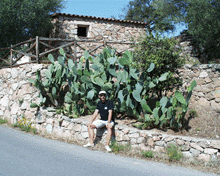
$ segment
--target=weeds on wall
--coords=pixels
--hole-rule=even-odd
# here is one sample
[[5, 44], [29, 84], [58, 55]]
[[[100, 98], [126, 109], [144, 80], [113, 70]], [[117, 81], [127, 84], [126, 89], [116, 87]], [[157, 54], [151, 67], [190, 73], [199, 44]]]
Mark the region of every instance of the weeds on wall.
[[16, 123], [12, 126], [21, 128], [22, 131], [29, 132], [34, 132], [32, 133], [37, 134], [37, 132], [36, 128], [33, 128], [32, 125], [31, 121], [27, 120], [23, 115], [22, 118], [16, 121], [18, 122]]
[[119, 144], [115, 141], [112, 141], [110, 147], [111, 148], [113, 153], [119, 153], [121, 151], [129, 151], [131, 147], [129, 146], [131, 145], [123, 145]]
[[0, 118], [0, 124], [8, 123], [7, 122], [7, 120], [5, 119]]
[[143, 151], [141, 152], [143, 157], [148, 158], [153, 158], [154, 156], [154, 155], [153, 151]]
[[178, 147], [174, 144], [170, 144], [166, 147], [166, 151], [169, 161], [173, 162], [174, 161], [178, 161], [183, 158], [183, 155]]

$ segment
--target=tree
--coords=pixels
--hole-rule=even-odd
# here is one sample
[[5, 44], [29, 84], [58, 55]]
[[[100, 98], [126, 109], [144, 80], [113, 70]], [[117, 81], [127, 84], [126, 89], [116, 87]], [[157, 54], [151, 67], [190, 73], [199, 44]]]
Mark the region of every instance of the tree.
[[52, 28], [51, 20], [49, 15], [56, 12], [60, 11], [63, 6], [62, 4], [62, 0], [6, 0], [0, 0], [0, 47], [6, 47], [21, 41], [28, 39], [37, 35], [42, 36], [46, 36]]
[[150, 25], [146, 26], [148, 30], [148, 32], [161, 31], [161, 32], [165, 31], [169, 31], [174, 29], [174, 26], [171, 21], [167, 20], [166, 15], [165, 17], [163, 12], [157, 10], [153, 5], [153, 0], [133, 0], [135, 1], [130, 1], [125, 10], [127, 10], [125, 17], [124, 16], [125, 20], [129, 20], [145, 22], [149, 24]]
[[[151, 35], [148, 35], [141, 39], [141, 41], [135, 45], [134, 60], [134, 66], [142, 70], [142, 72], [148, 72], [148, 68], [152, 62], [153, 64], [154, 62], [155, 68], [149, 73], [148, 74], [149, 76], [153, 82], [154, 83], [148, 86], [152, 89], [148, 90], [153, 93], [156, 93], [158, 98], [162, 98], [163, 94], [161, 93], [168, 93], [166, 92], [181, 85], [181, 80], [178, 75], [179, 73], [177, 68], [181, 68], [184, 63], [184, 61], [179, 55], [180, 51], [181, 50], [176, 47], [177, 41], [176, 43], [175, 39], [170, 39], [165, 37], [163, 38], [156, 34], [155, 36]], [[160, 80], [159, 78], [164, 74], [165, 74], [167, 79], [164, 81], [157, 83], [159, 82], [155, 80]], [[146, 79], [147, 82], [151, 81]]]
[[167, 19], [176, 22], [183, 22], [187, 25], [188, 29], [188, 34], [191, 35], [195, 42], [194, 43], [197, 52], [200, 59], [204, 59], [206, 63], [208, 60], [217, 59], [220, 57], [220, 1], [218, 0], [155, 0], [152, 5], [159, 11], [163, 12]]

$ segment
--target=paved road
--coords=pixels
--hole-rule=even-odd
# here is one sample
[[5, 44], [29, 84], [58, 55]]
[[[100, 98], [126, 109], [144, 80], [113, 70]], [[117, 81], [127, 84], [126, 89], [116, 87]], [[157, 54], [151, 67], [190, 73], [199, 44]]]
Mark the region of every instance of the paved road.
[[79, 146], [73, 145], [58, 141], [48, 139], [21, 132], [4, 126], [0, 126], [0, 176], [64, 176], [66, 175], [75, 176], [145, 176], [202, 176], [215, 175], [213, 174], [207, 174], [179, 167], [166, 166], [165, 164], [149, 162], [136, 159], [123, 157], [114, 155], [114, 154], [88, 150]]

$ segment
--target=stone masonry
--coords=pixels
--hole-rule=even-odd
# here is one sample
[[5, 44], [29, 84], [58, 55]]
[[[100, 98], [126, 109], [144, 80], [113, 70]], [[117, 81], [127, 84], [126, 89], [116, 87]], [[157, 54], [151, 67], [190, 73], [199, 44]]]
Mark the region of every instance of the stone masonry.
[[[4, 68], [0, 70], [0, 81], [1, 85], [0, 90], [0, 117], [6, 119], [13, 124], [24, 115], [27, 119], [31, 121], [33, 126], [38, 130], [53, 134], [60, 138], [74, 139], [85, 143], [88, 138], [88, 134], [86, 125], [88, 121], [88, 117], [82, 117], [74, 119], [64, 116], [58, 115], [53, 108], [30, 108], [30, 102], [39, 102], [38, 95], [38, 91], [32, 84], [28, 82], [28, 79], [34, 79], [38, 68], [43, 73], [47, 69], [48, 65], [36, 64], [28, 65], [24, 65], [14, 68]], [[164, 133], [156, 133], [146, 130], [141, 130], [134, 128], [120, 125], [116, 125], [115, 128], [114, 137], [119, 144], [130, 144], [132, 147], [141, 149], [145, 151], [150, 150], [158, 152], [163, 152], [168, 144], [173, 143], [181, 147], [183, 154], [187, 157], [191, 157], [193, 156], [206, 161], [219, 159], [220, 155], [220, 140], [202, 139], [183, 136], [169, 136]], [[187, 65], [181, 71], [186, 84], [189, 84], [194, 78], [198, 84], [195, 88], [192, 99], [191, 104], [196, 103], [201, 106], [208, 106], [215, 109], [219, 108], [220, 87], [219, 74], [217, 71], [219, 67], [218, 65], [202, 65], [195, 67]], [[97, 130], [97, 140], [101, 140], [101, 143], [105, 143], [106, 129]]]
[[[54, 30], [51, 34], [51, 37], [55, 38], [70, 39], [79, 39], [94, 40], [97, 42], [79, 42], [80, 46], [89, 50], [93, 49], [97, 47], [101, 44], [105, 42], [125, 42], [130, 43], [132, 38], [136, 39], [142, 35], [146, 33], [146, 23], [126, 20], [119, 20], [108, 18], [95, 17], [78, 15], [75, 15], [59, 13], [52, 15], [52, 22], [55, 26]], [[130, 48], [130, 44], [120, 44], [112, 43], [110, 46], [117, 49], [120, 52]], [[83, 51], [78, 45], [76, 49], [77, 54], [75, 55], [80, 56]], [[95, 54], [101, 53], [99, 52], [103, 50], [103, 46], [95, 51]], [[66, 51], [71, 53], [74, 49], [74, 46], [72, 46]], [[80, 30], [82, 30], [84, 36], [80, 36]]]

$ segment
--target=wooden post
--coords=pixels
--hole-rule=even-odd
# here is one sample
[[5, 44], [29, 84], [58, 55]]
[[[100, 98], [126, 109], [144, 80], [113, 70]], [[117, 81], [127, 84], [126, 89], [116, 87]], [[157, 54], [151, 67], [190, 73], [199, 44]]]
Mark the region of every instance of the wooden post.
[[12, 59], [13, 57], [12, 46], [11, 44], [10, 51], [10, 66], [12, 67], [13, 60]]
[[107, 46], [107, 44], [105, 39], [104, 37], [103, 42], [104, 48], [108, 47]]
[[36, 58], [38, 65], [39, 63], [39, 36], [36, 36]]
[[76, 39], [74, 42], [74, 59], [77, 60], [76, 49]]

